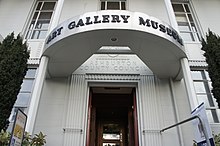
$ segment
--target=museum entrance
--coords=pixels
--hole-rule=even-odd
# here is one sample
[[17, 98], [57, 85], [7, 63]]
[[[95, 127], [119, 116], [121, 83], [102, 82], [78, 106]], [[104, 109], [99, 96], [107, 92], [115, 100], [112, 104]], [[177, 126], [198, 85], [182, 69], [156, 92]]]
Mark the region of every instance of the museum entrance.
[[136, 105], [135, 88], [115, 87], [92, 87], [90, 91], [89, 108], [89, 114], [87, 134], [87, 146], [138, 146], [137, 122]]

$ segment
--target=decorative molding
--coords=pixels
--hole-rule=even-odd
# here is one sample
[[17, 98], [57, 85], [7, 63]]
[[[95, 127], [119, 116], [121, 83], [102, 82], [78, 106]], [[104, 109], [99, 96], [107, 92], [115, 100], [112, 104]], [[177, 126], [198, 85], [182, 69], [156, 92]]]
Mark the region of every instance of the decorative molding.
[[208, 65], [205, 60], [189, 60], [189, 63], [190, 67], [207, 67]]
[[122, 81], [127, 80], [140, 80], [140, 76], [138, 75], [128, 75], [112, 74], [87, 74], [85, 78], [88, 80], [124, 80]]
[[40, 59], [38, 58], [29, 58], [28, 61], [28, 65], [38, 65], [40, 63]]

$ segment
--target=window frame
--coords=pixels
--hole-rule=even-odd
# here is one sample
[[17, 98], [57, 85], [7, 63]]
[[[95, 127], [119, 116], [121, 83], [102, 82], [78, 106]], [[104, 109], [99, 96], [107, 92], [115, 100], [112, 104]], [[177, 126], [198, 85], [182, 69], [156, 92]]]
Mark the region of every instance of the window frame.
[[[214, 98], [212, 93], [211, 90], [212, 89], [211, 85], [211, 81], [208, 75], [208, 73], [206, 69], [191, 69], [191, 74], [193, 81], [195, 89], [196, 95], [196, 99], [199, 104], [201, 103], [199, 97], [199, 96], [203, 95], [206, 96], [207, 99], [206, 100], [205, 105], [207, 116], [209, 120], [210, 123], [220, 123], [220, 116], [218, 114], [220, 111], [220, 110], [217, 105], [217, 102], [215, 102], [215, 98]], [[206, 92], [198, 92], [196, 91], [196, 87], [195, 83], [203, 83], [205, 91]], [[201, 76], [200, 80], [199, 78], [197, 78], [195, 80], [193, 73], [196, 73], [194, 72], [199, 72]]]
[[[100, 7], [101, 5], [100, 10], [126, 10], [127, 4], [126, 6], [127, 2], [126, 0], [100, 0]], [[119, 3], [119, 9], [108, 9], [108, 2], [112, 2]], [[124, 7], [126, 8], [122, 9], [122, 2], [124, 2]], [[104, 1], [104, 9], [102, 9], [102, 4]]]
[[[54, 12], [56, 8], [57, 2], [57, 0], [37, 0], [33, 9], [29, 23], [27, 27], [25, 35], [25, 39], [36, 40], [41, 40], [46, 38], [47, 34], [51, 24], [51, 20], [53, 19]], [[45, 5], [45, 3], [55, 3], [53, 9], [49, 9], [44, 10], [43, 8]], [[40, 14], [41, 15], [45, 13], [51, 13], [51, 14], [48, 19], [40, 18]], [[37, 25], [41, 25], [40, 28], [37, 28]], [[46, 24], [46, 28], [43, 27], [44, 24]], [[41, 23], [47, 21], [49, 23]], [[43, 38], [41, 35], [43, 34]], [[44, 32], [44, 34], [42, 33]]]
[[[185, 42], [201, 42], [201, 35], [199, 31], [199, 26], [198, 28], [197, 22], [194, 16], [194, 13], [189, 2], [175, 2], [177, 1], [173, 2], [172, 1], [172, 5], [175, 16], [180, 33], [184, 41]], [[181, 7], [183, 11], [175, 11], [175, 9], [174, 5], [181, 5]], [[177, 17], [181, 15], [182, 15], [182, 18], [184, 18], [185, 18], [185, 21], [178, 21], [178, 18], [181, 18], [181, 17]], [[183, 34], [185, 34], [189, 35], [190, 39], [184, 39], [185, 38]], [[188, 30], [184, 30], [179, 27], [188, 27]]]
[[[20, 90], [15, 103], [11, 112], [11, 114], [9, 118], [10, 123], [11, 122], [14, 122], [14, 117], [16, 113], [17, 110], [20, 109], [25, 113], [27, 113], [29, 106], [31, 98], [31, 96], [34, 84], [35, 84], [35, 80], [37, 73], [37, 67], [35, 68], [36, 67], [31, 67], [27, 69], [30, 70], [35, 70], [33, 75], [32, 73], [30, 77], [27, 70], [26, 75], [23, 80], [33, 80], [31, 90], [29, 91], [22, 91], [22, 87]], [[30, 98], [26, 104], [18, 104], [17, 101], [19, 97], [20, 92], [21, 93], [29, 94], [30, 95], [29, 99]]]

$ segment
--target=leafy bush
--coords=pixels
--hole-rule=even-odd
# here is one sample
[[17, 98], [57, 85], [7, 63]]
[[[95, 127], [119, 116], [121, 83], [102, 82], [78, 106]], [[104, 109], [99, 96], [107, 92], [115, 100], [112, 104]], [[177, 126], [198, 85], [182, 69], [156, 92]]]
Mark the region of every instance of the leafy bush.
[[[46, 144], [46, 138], [45, 140], [46, 135], [45, 135], [41, 132], [38, 133], [40, 134], [35, 134], [34, 137], [31, 137], [31, 135], [29, 133], [25, 132], [24, 137], [22, 144], [22, 146], [44, 146], [42, 145]], [[11, 137], [10, 133], [3, 130], [1, 130], [0, 137], [0, 146], [8, 146], [8, 145], [10, 141], [10, 135]]]
[[0, 137], [0, 146], [7, 146], [10, 140], [10, 133], [8, 132], [3, 131], [5, 130], [1, 130]]

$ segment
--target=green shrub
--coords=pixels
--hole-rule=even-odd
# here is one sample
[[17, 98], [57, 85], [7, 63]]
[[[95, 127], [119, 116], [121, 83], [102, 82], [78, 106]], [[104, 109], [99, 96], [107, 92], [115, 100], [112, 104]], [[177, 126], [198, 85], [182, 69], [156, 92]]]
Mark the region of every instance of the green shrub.
[[[31, 135], [29, 133], [25, 132], [24, 137], [22, 144], [22, 146], [44, 146], [45, 143], [46, 145], [46, 135], [45, 135], [41, 132], [38, 133], [40, 134], [35, 134], [34, 137], [31, 137]], [[10, 138], [11, 136], [9, 132], [2, 130], [1, 129], [0, 138], [0, 146], [8, 146], [9, 142], [10, 142]]]

